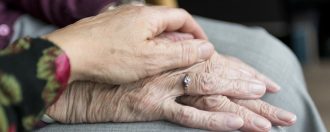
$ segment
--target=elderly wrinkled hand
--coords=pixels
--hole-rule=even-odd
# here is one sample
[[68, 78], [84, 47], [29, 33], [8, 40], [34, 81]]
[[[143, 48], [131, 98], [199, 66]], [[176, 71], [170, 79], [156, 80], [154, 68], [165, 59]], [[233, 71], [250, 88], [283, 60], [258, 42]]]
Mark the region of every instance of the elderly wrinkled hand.
[[[46, 113], [51, 117], [56, 120], [63, 123], [80, 123], [87, 122], [91, 123], [100, 122], [132, 122], [143, 121], [166, 120], [184, 125], [190, 127], [207, 129], [212, 130], [220, 130], [225, 131], [238, 129], [243, 125], [243, 121], [239, 116], [230, 113], [214, 112], [203, 111], [192, 107], [182, 105], [176, 102], [177, 97], [182, 96], [184, 92], [181, 81], [183, 77], [180, 73], [173, 72], [171, 73], [165, 73], [161, 75], [142, 80], [135, 83], [118, 86], [113, 86], [106, 84], [87, 82], [74, 82], [62, 95], [56, 103], [48, 108]], [[199, 91], [193, 91], [196, 93]]]
[[[293, 125], [296, 120], [296, 116], [293, 114], [271, 105], [259, 99], [251, 100], [242, 100], [246, 96], [242, 95], [234, 98], [223, 96], [227, 94], [223, 94], [221, 95], [199, 96], [190, 96], [180, 97], [177, 101], [184, 104], [195, 107], [199, 109], [210, 111], [228, 112], [235, 113], [244, 119], [244, 124], [241, 130], [246, 131], [268, 131], [270, 128], [272, 123], [276, 125], [287, 126]], [[196, 84], [194, 86], [204, 91], [213, 91], [222, 87], [231, 89], [231, 93], [237, 92], [240, 93], [245, 90], [253, 90], [253, 83], [242, 83], [246, 80], [256, 82], [261, 81], [261, 84], [265, 84], [268, 92], [277, 92], [281, 89], [277, 84], [272, 81], [240, 60], [234, 57], [226, 56], [215, 54], [209, 61], [205, 63], [203, 68], [197, 67], [192, 68], [188, 71], [194, 71], [191, 76], [194, 76]], [[167, 33], [159, 37], [159, 41], [166, 41], [171, 42], [184, 39], [190, 39], [193, 37], [189, 34], [175, 33]], [[250, 93], [249, 98], [257, 97], [261, 97], [256, 94], [254, 95]], [[226, 79], [232, 79], [227, 83]], [[220, 75], [220, 78], [215, 77]]]
[[[227, 112], [234, 113], [238, 115], [244, 120], [244, 124], [241, 130], [246, 131], [269, 131], [271, 127], [271, 123], [282, 126], [289, 126], [294, 124], [296, 120], [296, 116], [291, 113], [271, 105], [259, 99], [255, 99], [247, 100], [242, 99], [243, 95], [234, 98], [227, 96], [220, 95], [188, 96], [180, 97], [177, 101], [183, 104], [195, 107], [202, 110], [210, 111]], [[247, 80], [253, 80], [253, 82], [256, 82], [261, 81], [261, 84], [266, 84], [267, 90], [271, 92], [277, 92], [280, 88], [277, 84], [273, 82], [269, 79], [244, 63], [238, 59], [233, 57], [219, 55], [217, 54], [212, 57], [210, 61], [204, 63], [212, 63], [204, 66], [209, 70], [204, 71], [207, 73], [194, 73], [196, 81], [194, 82], [200, 85], [194, 85], [200, 88], [204, 88], [211, 91], [213, 91], [209, 89], [217, 89], [223, 87], [232, 89], [232, 94], [234, 91], [253, 90], [253, 83], [242, 83], [242, 81]], [[215, 77], [218, 72], [221, 79], [222, 78], [231, 78], [235, 80], [227, 82], [223, 80], [220, 80]], [[215, 82], [219, 85], [214, 85], [214, 88], [209, 87], [209, 82]], [[205, 81], [205, 76], [209, 76], [210, 79]], [[260, 94], [260, 96], [254, 96], [256, 97], [260, 97], [264, 94]], [[259, 81], [255, 81], [253, 78], [257, 80]], [[250, 93], [250, 97], [252, 96]]]
[[[179, 69], [174, 71], [168, 72], [129, 84], [117, 86], [87, 82], [76, 82], [62, 95], [58, 101], [47, 110], [47, 114], [58, 121], [66, 123], [97, 122], [130, 122], [141, 121], [166, 120], [181, 124], [185, 126], [204, 129], [222, 131], [236, 130], [242, 127], [242, 130], [265, 131], [269, 129], [270, 125], [270, 121], [279, 125], [290, 125], [295, 121], [289, 120], [283, 120], [276, 115], [280, 112], [286, 112], [273, 106], [267, 105], [263, 102], [259, 100], [239, 100], [234, 98], [256, 99], [262, 96], [265, 92], [267, 87], [273, 89], [277, 89], [270, 80], [258, 73], [244, 72], [237, 72], [241, 70], [227, 69], [237, 62], [215, 53], [210, 60], [185, 69]], [[191, 75], [192, 81], [189, 90], [185, 92], [182, 83], [182, 79], [186, 74]], [[257, 106], [269, 106], [267, 110], [257, 109]], [[190, 105], [190, 106], [181, 105], [178, 102]], [[226, 64], [222, 62], [231, 62], [231, 64]], [[231, 74], [225, 72], [232, 70]], [[257, 90], [252, 90], [255, 85]], [[184, 94], [193, 96], [183, 96]], [[260, 129], [260, 124], [263, 125]], [[227, 97], [232, 99], [231, 101]]]

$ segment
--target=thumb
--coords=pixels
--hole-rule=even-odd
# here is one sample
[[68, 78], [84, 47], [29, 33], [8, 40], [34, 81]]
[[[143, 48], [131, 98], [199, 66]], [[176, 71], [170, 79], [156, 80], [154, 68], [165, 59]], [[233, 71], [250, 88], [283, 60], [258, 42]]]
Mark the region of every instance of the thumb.
[[162, 42], [158, 41], [158, 42], [155, 46], [161, 48], [159, 49], [155, 48], [162, 53], [157, 59], [160, 59], [161, 63], [162, 70], [168, 70], [173, 69], [190, 66], [194, 64], [208, 60], [213, 54], [214, 52], [214, 46], [210, 43], [204, 40], [195, 39], [191, 39], [189, 40], [181, 40], [174, 42], [169, 43], [164, 41], [165, 42]]

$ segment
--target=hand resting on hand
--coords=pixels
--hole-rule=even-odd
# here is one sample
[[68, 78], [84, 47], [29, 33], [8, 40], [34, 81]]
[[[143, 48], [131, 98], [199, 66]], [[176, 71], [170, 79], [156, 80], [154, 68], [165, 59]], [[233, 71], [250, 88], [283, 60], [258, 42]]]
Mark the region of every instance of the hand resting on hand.
[[[190, 127], [219, 131], [227, 131], [240, 129], [244, 131], [266, 131], [270, 129], [272, 123], [285, 126], [292, 125], [295, 121], [294, 115], [279, 108], [270, 105], [258, 99], [265, 94], [266, 89], [274, 93], [280, 89], [276, 84], [269, 79], [237, 59], [214, 53], [210, 60], [195, 65], [188, 68], [174, 70], [156, 75], [133, 83], [122, 85], [114, 85], [91, 82], [74, 82], [63, 94], [58, 101], [47, 109], [47, 114], [56, 120], [63, 123], [80, 123], [87, 122], [91, 123], [100, 122], [132, 122], [143, 121], [166, 120]], [[189, 35], [164, 34], [154, 41], [166, 41], [170, 42], [176, 39], [188, 39]], [[185, 94], [182, 83], [182, 79], [187, 73], [193, 79]], [[167, 40], [161, 37], [170, 38], [174, 38]]]

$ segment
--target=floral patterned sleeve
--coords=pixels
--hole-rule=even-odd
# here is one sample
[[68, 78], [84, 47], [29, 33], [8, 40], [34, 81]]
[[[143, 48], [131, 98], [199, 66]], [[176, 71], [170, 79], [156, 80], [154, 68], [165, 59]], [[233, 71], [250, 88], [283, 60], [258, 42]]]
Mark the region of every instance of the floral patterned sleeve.
[[64, 90], [68, 81], [70, 71], [69, 60], [62, 50], [61, 50], [52, 43], [46, 40], [38, 38], [23, 38], [16, 41], [15, 43], [0, 51], [0, 132], [31, 131], [39, 122], [40, 117], [43, 115], [45, 108], [54, 102]]

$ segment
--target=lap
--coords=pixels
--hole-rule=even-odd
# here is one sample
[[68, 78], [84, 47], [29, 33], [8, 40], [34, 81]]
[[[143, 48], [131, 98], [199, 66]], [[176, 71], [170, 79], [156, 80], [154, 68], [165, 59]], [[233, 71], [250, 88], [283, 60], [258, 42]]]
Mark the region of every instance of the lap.
[[164, 121], [156, 121], [152, 122], [146, 122], [126, 123], [107, 123], [91, 124], [87, 124], [67, 125], [62, 125], [54, 124], [46, 127], [39, 130], [41, 132], [59, 132], [63, 131], [70, 132], [76, 131], [83, 132], [91, 132], [89, 131], [98, 132], [116, 131], [133, 132], [189, 132], [201, 132], [205, 130], [202, 130], [182, 127], [178, 125]]
[[[196, 17], [197, 20], [205, 30], [211, 42], [213, 42], [219, 53], [237, 57], [266, 75], [282, 86], [281, 92], [277, 94], [267, 95], [262, 99], [276, 106], [281, 107], [297, 114], [298, 117], [297, 124], [292, 127], [282, 129], [287, 131], [326, 131], [312, 101], [306, 89], [300, 66], [297, 60], [290, 50], [282, 43], [270, 35], [262, 29], [258, 28], [249, 28], [239, 25]], [[86, 124], [70, 125], [54, 124], [41, 129], [38, 131], [203, 131], [201, 130], [182, 127], [178, 125], [163, 121], [159, 121], [155, 122], [123, 123]], [[24, 15], [15, 25], [15, 34], [13, 39], [25, 36], [39, 36], [56, 29], [54, 27], [41, 23], [30, 17]], [[273, 127], [272, 131], [279, 131], [283, 130], [276, 127]]]

